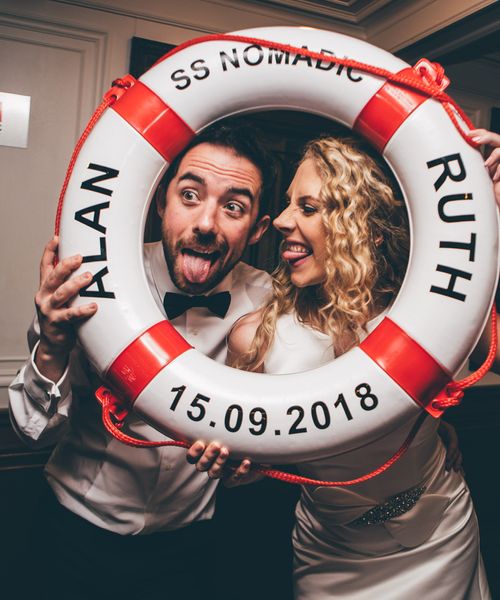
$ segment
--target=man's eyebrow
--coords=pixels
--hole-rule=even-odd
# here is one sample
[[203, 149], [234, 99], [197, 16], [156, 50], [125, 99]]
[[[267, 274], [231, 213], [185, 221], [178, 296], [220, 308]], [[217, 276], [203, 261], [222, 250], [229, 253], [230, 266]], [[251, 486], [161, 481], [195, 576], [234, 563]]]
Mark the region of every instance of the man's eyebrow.
[[178, 180], [178, 181], [182, 181], [187, 180], [193, 181], [202, 185], [205, 185], [206, 183], [205, 179], [191, 172], [187, 172], [180, 176]]
[[249, 199], [250, 203], [254, 203], [255, 201], [255, 197], [249, 188], [244, 187], [240, 188], [234, 187], [230, 187], [227, 191], [228, 194], [230, 194], [247, 197]]
[[[226, 190], [226, 194], [229, 194], [245, 196], [248, 198], [251, 203], [255, 202], [255, 197], [249, 188], [245, 187], [231, 187]], [[179, 177], [178, 181], [193, 181], [202, 185], [206, 185], [206, 180], [202, 177], [193, 173], [188, 171]]]

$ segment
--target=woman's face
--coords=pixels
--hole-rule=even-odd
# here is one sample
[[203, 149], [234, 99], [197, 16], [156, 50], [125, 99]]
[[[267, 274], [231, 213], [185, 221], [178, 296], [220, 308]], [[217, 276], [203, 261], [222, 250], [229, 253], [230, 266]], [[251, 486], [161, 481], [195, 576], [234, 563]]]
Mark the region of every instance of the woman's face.
[[282, 247], [282, 258], [289, 264], [292, 283], [298, 287], [306, 287], [323, 282], [325, 278], [326, 231], [322, 220], [320, 194], [322, 182], [312, 159], [306, 159], [300, 164], [290, 185], [287, 194], [289, 204], [273, 223], [283, 236], [284, 240]]

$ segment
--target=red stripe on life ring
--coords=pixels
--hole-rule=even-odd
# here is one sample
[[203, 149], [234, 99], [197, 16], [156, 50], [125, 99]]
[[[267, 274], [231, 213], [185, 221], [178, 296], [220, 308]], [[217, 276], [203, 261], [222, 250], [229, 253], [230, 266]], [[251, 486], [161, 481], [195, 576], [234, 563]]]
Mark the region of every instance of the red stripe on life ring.
[[[381, 153], [388, 142], [401, 125], [415, 109], [423, 103], [429, 97], [413, 89], [405, 88], [387, 81], [368, 102], [358, 116], [353, 126], [353, 130], [357, 132], [372, 143]], [[413, 68], [406, 68], [399, 72], [398, 75], [406, 75], [411, 79], [417, 79], [421, 82]]]
[[433, 408], [431, 403], [445, 386], [451, 381], [451, 377], [435, 359], [392, 320], [385, 318], [369, 336], [361, 342], [360, 348], [376, 363], [418, 404], [433, 416], [438, 417], [444, 411]]
[[122, 94], [110, 108], [115, 111], [133, 127], [170, 163], [175, 157], [189, 142], [195, 136], [195, 132], [183, 121], [181, 117], [150, 89], [139, 81], [135, 81], [133, 85]]
[[106, 373], [105, 379], [122, 400], [132, 404], [140, 393], [161, 370], [177, 357], [186, 351], [192, 348], [188, 343], [175, 329], [169, 322], [164, 320], [152, 326], [125, 348], [115, 360]]

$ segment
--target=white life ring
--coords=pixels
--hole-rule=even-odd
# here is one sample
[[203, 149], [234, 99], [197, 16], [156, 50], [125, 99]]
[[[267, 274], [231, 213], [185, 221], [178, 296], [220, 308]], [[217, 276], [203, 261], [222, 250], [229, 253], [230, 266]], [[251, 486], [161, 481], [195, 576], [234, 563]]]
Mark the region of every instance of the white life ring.
[[[168, 435], [186, 440], [218, 439], [236, 456], [251, 456], [255, 461], [283, 463], [322, 457], [361, 446], [415, 417], [422, 407], [433, 414], [432, 399], [460, 369], [485, 324], [496, 286], [498, 246], [497, 213], [490, 181], [479, 152], [464, 142], [440, 103], [390, 84], [381, 77], [253, 43], [218, 39], [191, 44], [154, 66], [101, 117], [80, 151], [67, 189], [60, 225], [60, 258], [79, 253], [86, 257], [82, 269], [94, 272], [94, 282], [76, 302], [97, 301], [98, 313], [79, 328], [79, 338], [92, 363], [149, 424]], [[267, 109], [296, 109], [330, 117], [370, 138], [380, 148], [399, 181], [407, 201], [411, 221], [412, 249], [407, 275], [399, 294], [387, 317], [363, 343], [329, 364], [305, 373], [273, 376], [241, 372], [216, 363], [188, 345], [159, 311], [147, 286], [142, 257], [143, 225], [153, 190], [174, 156], [194, 134], [216, 120], [236, 113]], [[394, 56], [363, 41], [331, 32], [289, 27], [246, 30], [237, 34], [334, 54], [397, 72], [410, 67]]]

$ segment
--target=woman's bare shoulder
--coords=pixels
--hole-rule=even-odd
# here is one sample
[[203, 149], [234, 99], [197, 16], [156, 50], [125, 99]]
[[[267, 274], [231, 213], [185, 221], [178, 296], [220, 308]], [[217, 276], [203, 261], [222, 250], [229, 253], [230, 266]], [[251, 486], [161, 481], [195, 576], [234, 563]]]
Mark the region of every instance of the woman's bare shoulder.
[[255, 336], [258, 327], [262, 319], [262, 308], [242, 316], [233, 326], [229, 335], [229, 347], [232, 352], [239, 354], [248, 351]]

